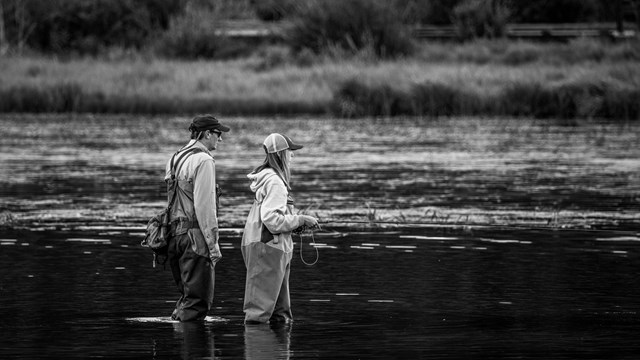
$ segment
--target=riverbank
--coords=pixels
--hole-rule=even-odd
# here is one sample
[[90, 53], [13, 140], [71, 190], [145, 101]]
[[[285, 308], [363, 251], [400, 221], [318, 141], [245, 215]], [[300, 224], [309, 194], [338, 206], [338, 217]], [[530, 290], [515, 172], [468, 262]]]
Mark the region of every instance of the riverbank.
[[292, 55], [286, 48], [272, 47], [259, 50], [252, 57], [223, 61], [187, 61], [167, 60], [139, 55], [117, 56], [111, 59], [14, 56], [0, 58], [0, 112], [48, 112], [162, 114], [185, 114], [209, 112], [227, 115], [272, 115], [327, 114], [344, 117], [410, 115], [427, 116], [458, 116], [462, 115], [517, 116], [544, 118], [601, 118], [633, 120], [640, 118], [640, 47], [638, 42], [610, 43], [593, 40], [579, 40], [566, 44], [551, 44], [499, 41], [458, 45], [435, 43], [423, 46], [419, 54], [408, 59], [380, 61], [365, 53], [348, 58], [336, 55], [319, 58], [308, 54]]

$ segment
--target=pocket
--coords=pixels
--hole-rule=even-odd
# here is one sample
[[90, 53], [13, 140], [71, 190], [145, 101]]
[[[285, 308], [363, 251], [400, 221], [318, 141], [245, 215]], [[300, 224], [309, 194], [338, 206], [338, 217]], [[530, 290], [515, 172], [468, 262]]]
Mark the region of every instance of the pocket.
[[264, 224], [261, 224], [261, 231], [260, 238], [260, 242], [265, 243], [265, 244], [274, 239], [274, 234], [272, 234]]
[[205, 257], [209, 257], [209, 251], [203, 234], [200, 229], [194, 229], [188, 229], [187, 233], [192, 251], [198, 255]]

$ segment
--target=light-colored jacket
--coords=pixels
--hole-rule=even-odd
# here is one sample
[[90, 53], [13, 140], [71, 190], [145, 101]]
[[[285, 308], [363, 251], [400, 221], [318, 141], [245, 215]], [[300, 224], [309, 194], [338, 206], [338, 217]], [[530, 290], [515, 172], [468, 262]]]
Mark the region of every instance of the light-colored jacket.
[[305, 224], [301, 215], [294, 215], [294, 207], [293, 202], [283, 181], [276, 173], [273, 169], [267, 168], [256, 174], [251, 174], [247, 175], [251, 182], [250, 188], [255, 194], [255, 198], [246, 222], [243, 235], [242, 245], [245, 246], [255, 242], [259, 242], [261, 238], [261, 225], [264, 224], [274, 237], [273, 241], [269, 241], [267, 245], [277, 248], [287, 253], [293, 252], [293, 241], [291, 235], [291, 231]]
[[[215, 162], [212, 155], [203, 144], [192, 139], [184, 148], [196, 147], [200, 151], [187, 157], [176, 175], [178, 186], [176, 197], [171, 214], [171, 220], [186, 218], [193, 223], [197, 222], [197, 227], [192, 228], [188, 231], [193, 251], [199, 255], [209, 257], [209, 249], [213, 249], [218, 240], [218, 220], [217, 216]], [[171, 159], [166, 166], [165, 181], [170, 179], [171, 173], [170, 165]]]

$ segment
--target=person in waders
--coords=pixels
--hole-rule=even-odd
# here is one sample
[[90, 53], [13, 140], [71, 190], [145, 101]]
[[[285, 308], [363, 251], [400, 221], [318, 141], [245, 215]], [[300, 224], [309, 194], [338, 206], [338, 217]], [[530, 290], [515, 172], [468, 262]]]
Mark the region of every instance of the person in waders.
[[294, 151], [304, 147], [295, 143], [285, 135], [273, 133], [266, 138], [263, 144], [266, 155], [265, 162], [247, 175], [251, 181], [250, 188], [255, 196], [244, 230], [241, 249], [246, 267], [246, 278], [244, 302], [245, 323], [249, 324], [283, 322], [287, 323], [293, 320], [290, 301], [289, 284], [290, 267], [293, 253], [293, 243], [291, 232], [300, 227], [305, 226], [310, 228], [318, 225], [317, 219], [311, 216], [294, 214], [294, 204], [291, 196], [290, 167]]
[[[219, 189], [216, 183], [215, 161], [211, 152], [216, 149], [222, 138], [222, 133], [231, 130], [211, 115], [197, 115], [190, 124], [191, 140], [174, 155], [167, 163], [165, 180], [169, 184], [173, 181], [177, 181], [174, 201], [170, 211], [171, 229], [171, 238], [168, 243], [168, 259], [174, 280], [181, 295], [171, 316], [173, 320], [186, 321], [203, 320], [212, 306], [214, 294], [215, 265], [222, 257], [218, 243], [219, 235], [218, 223]], [[170, 200], [175, 194], [170, 190], [168, 195]]]

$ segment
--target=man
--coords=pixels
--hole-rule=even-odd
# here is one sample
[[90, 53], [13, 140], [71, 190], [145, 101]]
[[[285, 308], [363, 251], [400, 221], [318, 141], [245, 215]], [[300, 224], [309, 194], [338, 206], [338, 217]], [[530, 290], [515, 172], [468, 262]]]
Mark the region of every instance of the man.
[[[216, 149], [222, 138], [222, 133], [231, 130], [211, 115], [198, 115], [193, 119], [189, 128], [192, 139], [167, 162], [165, 179], [167, 183], [169, 200], [174, 199], [170, 212], [171, 230], [172, 237], [168, 245], [168, 259], [174, 280], [181, 295], [171, 316], [175, 320], [184, 321], [203, 320], [212, 306], [214, 290], [215, 265], [222, 257], [218, 242], [218, 194], [215, 173], [215, 162], [211, 152]], [[173, 193], [173, 182], [177, 182]]]

